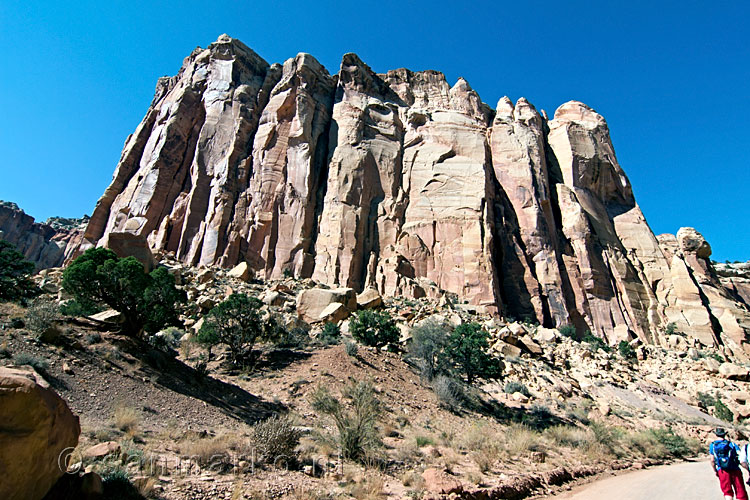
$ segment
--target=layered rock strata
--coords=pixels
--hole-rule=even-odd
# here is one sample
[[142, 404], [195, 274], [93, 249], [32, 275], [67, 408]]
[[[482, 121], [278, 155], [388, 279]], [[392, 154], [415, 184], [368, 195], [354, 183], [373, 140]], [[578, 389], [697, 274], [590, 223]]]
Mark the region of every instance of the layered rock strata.
[[[545, 326], [572, 324], [613, 341], [636, 338], [659, 343], [667, 323], [680, 321], [706, 344], [721, 344], [729, 330], [740, 352], [748, 329], [726, 326], [706, 302], [676, 291], [672, 281], [685, 279], [676, 262], [660, 246], [635, 201], [630, 183], [617, 161], [605, 120], [587, 105], [573, 101], [561, 105], [551, 121], [525, 100], [501, 99], [495, 111], [485, 104], [463, 78], [451, 87], [441, 72], [412, 72], [403, 68], [378, 75], [354, 54], [344, 55], [338, 74], [332, 76], [310, 55], [300, 54], [282, 64], [269, 64], [240, 42], [224, 35], [206, 49], [195, 49], [174, 78], [161, 78], [147, 115], [127, 142], [112, 182], [98, 202], [80, 249], [103, 243], [115, 233], [129, 233], [145, 239], [154, 252], [171, 252], [185, 264], [233, 266], [245, 262], [258, 277], [277, 278], [286, 274], [361, 291], [371, 287], [386, 295], [425, 296], [450, 292], [471, 303], [515, 317], [535, 319]], [[719, 287], [708, 299], [723, 300], [726, 290]], [[700, 265], [687, 258], [684, 265]]]
[[89, 220], [86, 216], [80, 219], [50, 218], [44, 223], [36, 223], [34, 218], [28, 215], [14, 203], [0, 201], [0, 239], [10, 242], [24, 255], [26, 259], [34, 263], [37, 269], [41, 269], [59, 266], [76, 251], [82, 242], [83, 232]]

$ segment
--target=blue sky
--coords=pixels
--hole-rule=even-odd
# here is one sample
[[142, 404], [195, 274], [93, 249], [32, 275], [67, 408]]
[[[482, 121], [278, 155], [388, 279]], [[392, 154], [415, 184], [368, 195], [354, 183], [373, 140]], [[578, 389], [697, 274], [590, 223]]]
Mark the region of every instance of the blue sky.
[[681, 226], [695, 226], [713, 246], [716, 261], [750, 259], [749, 154], [750, 74], [750, 2], [624, 1], [409, 2], [403, 1], [296, 2], [203, 1], [159, 2], [83, 1], [69, 2], [4, 0], [0, 5], [0, 60], [4, 72], [0, 82], [0, 149], [4, 154], [0, 169], [0, 199], [15, 201], [35, 218], [89, 214], [110, 180], [124, 142], [146, 112], [158, 77], [177, 73], [182, 61], [197, 44], [204, 47], [224, 32], [240, 39], [270, 62], [281, 62], [299, 52], [310, 52], [334, 74], [345, 52], [355, 52], [378, 72], [405, 66], [413, 70], [434, 69], [444, 72], [451, 83], [462, 75], [492, 108], [502, 96], [527, 98], [538, 108], [551, 112], [564, 102], [575, 98], [593, 107], [607, 119], [619, 161], [631, 179], [638, 201], [655, 233], [674, 232]]

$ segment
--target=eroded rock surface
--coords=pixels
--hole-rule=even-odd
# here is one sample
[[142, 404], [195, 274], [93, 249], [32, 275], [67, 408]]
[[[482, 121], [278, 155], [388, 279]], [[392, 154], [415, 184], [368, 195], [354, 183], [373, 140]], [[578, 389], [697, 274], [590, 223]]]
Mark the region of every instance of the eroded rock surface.
[[66, 403], [50, 388], [46, 381], [29, 367], [14, 368], [0, 367], [0, 457], [0, 469], [3, 477], [0, 483], [0, 498], [11, 500], [28, 500], [41, 499], [63, 474], [67, 465], [62, 454], [66, 448], [70, 451], [77, 445], [80, 432], [78, 417], [72, 414]]
[[14, 203], [0, 201], [0, 239], [5, 240], [15, 245], [20, 252], [24, 254], [25, 258], [35, 264], [37, 269], [42, 269], [60, 266], [78, 247], [81, 243], [83, 232], [89, 219], [85, 216], [80, 219], [50, 218], [44, 223], [36, 223], [34, 218], [28, 215]]
[[571, 324], [614, 342], [636, 338], [653, 343], [666, 343], [663, 333], [671, 321], [705, 345], [722, 344], [742, 352], [749, 327], [744, 319], [748, 290], [742, 282], [723, 284], [711, 269], [709, 245], [687, 232], [665, 246], [654, 236], [634, 198], [630, 182], [617, 161], [605, 119], [583, 103], [571, 101], [560, 106], [551, 121], [523, 98], [514, 103], [504, 97], [492, 111], [462, 77], [452, 86], [440, 72], [399, 69], [378, 75], [354, 54], [344, 54], [338, 74], [332, 76], [310, 54], [299, 54], [282, 64], [270, 65], [242, 43], [224, 35], [206, 49], [195, 49], [175, 77], [160, 79], [153, 101], [142, 123], [128, 140], [112, 182], [98, 203], [79, 249], [104, 244], [112, 233], [130, 233], [144, 238], [154, 253], [171, 252], [183, 263], [232, 267], [245, 262], [254, 276], [308, 278], [360, 292], [371, 287], [383, 295], [438, 296], [448, 292], [485, 310], [535, 320], [547, 327]]

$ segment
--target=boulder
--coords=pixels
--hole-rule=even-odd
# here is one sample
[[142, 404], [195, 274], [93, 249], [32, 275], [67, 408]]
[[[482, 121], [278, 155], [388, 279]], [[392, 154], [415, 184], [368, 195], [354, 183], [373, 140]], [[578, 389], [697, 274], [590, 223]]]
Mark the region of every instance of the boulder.
[[120, 323], [123, 318], [122, 313], [113, 309], [108, 309], [99, 313], [89, 316], [90, 319], [97, 321], [109, 323]]
[[368, 288], [357, 296], [357, 304], [359, 309], [368, 309], [380, 307], [382, 304], [382, 298], [380, 294], [377, 290], [372, 288]]
[[229, 271], [227, 272], [227, 276], [233, 278], [248, 282], [252, 275], [251, 270], [247, 262], [242, 261], [238, 264]]
[[719, 375], [729, 380], [747, 381], [750, 380], [750, 369], [731, 363], [722, 363], [719, 367]]
[[324, 309], [320, 313], [317, 320], [319, 322], [332, 322], [336, 323], [341, 320], [345, 319], [350, 313], [344, 304], [335, 302], [336, 303], [331, 303]]
[[0, 498], [8, 500], [40, 500], [63, 474], [66, 468], [65, 451], [71, 452], [78, 442], [80, 427], [78, 417], [71, 412], [64, 400], [55, 393], [44, 379], [31, 369], [0, 367], [0, 469], [2, 476], [0, 483]]
[[103, 442], [92, 446], [88, 448], [82, 453], [85, 458], [100, 458], [106, 456], [110, 454], [115, 454], [119, 453], [120, 449], [120, 444], [112, 440], [107, 442]]
[[543, 354], [543, 350], [529, 335], [525, 335], [519, 338], [518, 343], [519, 347], [534, 355], [539, 355]]
[[143, 264], [145, 270], [150, 271], [154, 269], [156, 263], [147, 241], [145, 237], [132, 232], [111, 232], [98, 242], [97, 246], [107, 248], [111, 250], [121, 258], [133, 257]]
[[535, 341], [543, 343], [552, 343], [556, 341], [560, 333], [556, 329], [541, 327], [539, 327], [535, 333], [533, 337]]
[[[338, 303], [343, 305], [343, 311], [337, 314], [348, 314], [355, 311], [357, 306], [356, 295], [353, 289], [349, 288], [338, 288], [334, 289], [312, 288], [314, 289], [303, 290], [297, 297], [297, 306], [296, 306], [298, 317], [308, 323], [314, 323], [322, 321], [321, 317], [321, 313], [332, 304]], [[333, 312], [332, 308], [329, 312]]]

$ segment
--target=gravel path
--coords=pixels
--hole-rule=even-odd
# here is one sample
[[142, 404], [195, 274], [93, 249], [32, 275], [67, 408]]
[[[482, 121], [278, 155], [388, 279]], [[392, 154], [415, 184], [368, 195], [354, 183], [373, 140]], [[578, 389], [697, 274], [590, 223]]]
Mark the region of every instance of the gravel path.
[[718, 481], [706, 460], [699, 462], [683, 463], [643, 470], [601, 480], [554, 497], [559, 500], [601, 500], [605, 499], [634, 500], [656, 499], [661, 500], [723, 500]]

